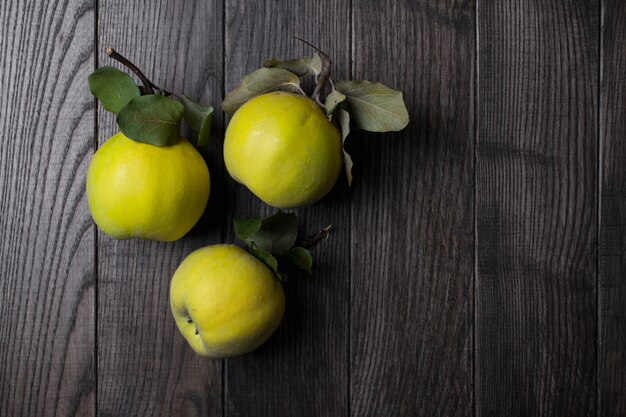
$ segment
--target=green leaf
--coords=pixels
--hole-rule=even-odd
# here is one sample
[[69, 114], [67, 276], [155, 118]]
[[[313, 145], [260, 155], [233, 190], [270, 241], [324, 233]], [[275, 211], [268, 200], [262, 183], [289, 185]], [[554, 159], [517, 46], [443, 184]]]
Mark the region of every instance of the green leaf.
[[238, 219], [233, 221], [236, 236], [247, 243], [251, 247], [254, 243], [259, 249], [276, 254], [280, 254], [286, 251], [292, 247], [297, 239], [297, 218], [295, 214], [279, 211], [275, 214], [266, 218]]
[[331, 116], [336, 109], [338, 105], [346, 100], [346, 96], [338, 91], [333, 87], [331, 91], [328, 95], [325, 100], [325, 108], [327, 116]]
[[345, 141], [350, 132], [350, 115], [344, 108], [340, 107], [336, 114], [340, 125], [342, 136], [342, 147], [344, 167], [348, 183], [350, 187], [353, 179], [352, 174], [353, 161], [352, 161], [351, 157], [345, 149]]
[[181, 100], [185, 108], [184, 118], [190, 128], [198, 133], [198, 139], [197, 146], [207, 146], [209, 143], [212, 114], [214, 109], [210, 106], [205, 106], [193, 101], [186, 96], [182, 96]]
[[136, 141], [159, 146], [168, 146], [177, 143], [180, 137], [180, 122], [185, 109], [183, 105], [177, 101], [160, 95], [146, 95], [133, 98], [120, 112], [117, 118], [117, 123], [124, 134], [128, 137]]
[[303, 270], [312, 276], [312, 271], [313, 259], [311, 253], [306, 249], [302, 247], [295, 247], [290, 249], [281, 256], [281, 261], [283, 261], [293, 268]]
[[379, 83], [374, 83], [366, 81], [340, 81], [335, 84], [335, 88], [340, 92], [346, 96], [351, 108], [351, 117], [356, 126], [366, 131], [377, 132], [398, 131], [406, 127], [409, 121], [408, 113], [403, 98], [402, 92], [394, 90]]
[[258, 232], [261, 227], [262, 223], [262, 219], [258, 218], [252, 218], [250, 219], [233, 219], [233, 225], [235, 233], [238, 239], [244, 241], [248, 241], [254, 234]]
[[298, 75], [290, 71], [280, 68], [262, 68], [249, 74], [244, 77], [241, 84], [227, 95], [223, 101], [221, 107], [226, 112], [232, 114], [247, 101], [255, 97], [272, 91], [283, 90], [294, 92], [299, 92], [299, 85], [300, 81]]
[[298, 231], [297, 228], [297, 216], [293, 213], [286, 213], [280, 211], [279, 212], [262, 220], [262, 225], [259, 231], [252, 238], [259, 247], [273, 253], [279, 254], [285, 252], [293, 246], [297, 238]]
[[273, 58], [264, 62], [264, 67], [269, 68], [281, 68], [292, 72], [296, 74], [300, 77], [310, 75], [314, 75], [316, 76], [320, 74], [322, 69], [322, 60], [318, 54], [314, 53], [313, 55], [297, 59], [293, 59], [284, 61], [279, 59]]
[[128, 74], [110, 66], [103, 66], [88, 76], [88, 80], [89, 88], [91, 92], [100, 102], [105, 109], [117, 115], [123, 107], [135, 97], [141, 96], [140, 90], [136, 83]]
[[262, 262], [275, 273], [278, 278], [282, 281], [282, 277], [278, 269], [278, 262], [276, 258], [269, 252], [261, 249], [257, 247], [253, 242], [250, 246], [250, 253]]

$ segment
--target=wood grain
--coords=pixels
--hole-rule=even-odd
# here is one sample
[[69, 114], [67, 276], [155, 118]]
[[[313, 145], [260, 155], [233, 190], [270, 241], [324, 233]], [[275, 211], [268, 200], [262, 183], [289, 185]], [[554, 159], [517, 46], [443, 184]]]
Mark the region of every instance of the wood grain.
[[[626, 416], [626, 3], [618, 0], [413, 0], [317, 0], [224, 0], [35, 0], [0, 3], [0, 260], [0, 417], [61, 416], [360, 417], [401, 416], [584, 416], [613, 417]], [[169, 309], [169, 280], [185, 255], [206, 244], [235, 241], [231, 218], [266, 215], [274, 212], [226, 174], [221, 154], [226, 119], [218, 109], [223, 94], [269, 57], [293, 57], [313, 52], [291, 36], [307, 39], [334, 57], [334, 78], [378, 81], [403, 91], [412, 121], [403, 132], [375, 135], [353, 130], [348, 146], [355, 163], [353, 188], [342, 178], [328, 197], [313, 206], [297, 210], [303, 231], [312, 232], [330, 223], [336, 227], [331, 239], [314, 249], [315, 276], [293, 276], [285, 283], [288, 305], [284, 321], [268, 343], [249, 355], [220, 362], [196, 357], [177, 330]], [[212, 173], [210, 205], [198, 226], [180, 242], [114, 241], [94, 228], [87, 206], [83, 182], [94, 148], [117, 131], [113, 117], [95, 104], [86, 86], [87, 75], [98, 65], [116, 65], [103, 52], [110, 45], [138, 64], [158, 84], [216, 107], [211, 147], [203, 151]]]
[[93, 147], [94, 104], [84, 81], [93, 67], [94, 12], [91, 1], [69, 0], [62, 2], [3, 2], [0, 6], [0, 126], [2, 133], [0, 144], [0, 334], [0, 416], [93, 416], [95, 384], [94, 353], [94, 232], [84, 196], [84, 177]]
[[353, 64], [355, 78], [380, 82], [403, 91], [411, 119], [409, 127], [400, 133], [370, 136], [356, 131], [351, 140], [355, 163], [355, 184], [352, 197], [351, 309], [351, 416], [472, 416], [472, 329], [473, 313], [474, 227], [473, 144], [474, 140], [473, 101], [475, 4], [471, 1], [389, 1], [383, 9], [376, 1], [354, 0]]
[[605, 0], [602, 4], [602, 42], [603, 48], [600, 126], [602, 179], [602, 191], [600, 204], [599, 277], [600, 328], [599, 349], [600, 358], [598, 371], [599, 391], [599, 417], [616, 417], [626, 415], [626, 339], [626, 75], [626, 3], [621, 1]]
[[477, 416], [591, 416], [596, 414], [596, 311], [597, 161], [599, 30], [598, 1], [560, 1], [539, 3], [530, 1], [480, 1], [479, 6], [479, 91], [477, 159], [477, 314]]
[[[222, 412], [222, 363], [196, 356], [177, 330], [169, 308], [169, 282], [174, 271], [187, 254], [204, 245], [221, 241], [223, 219], [225, 215], [220, 180], [222, 169], [218, 135], [215, 133], [207, 157], [213, 180], [210, 201], [205, 217], [189, 235], [176, 243], [161, 243], [136, 240], [115, 241], [100, 233], [98, 237], [98, 416], [156, 415], [171, 416], [220, 416]], [[104, 54], [105, 46], [112, 46], [140, 66], [156, 84], [214, 106], [221, 100], [222, 78], [222, 2], [180, 0], [128, 2], [101, 0], [99, 12], [99, 39], [98, 52], [101, 66], [114, 64]], [[100, 110], [98, 138], [101, 144], [117, 130], [112, 116]], [[221, 126], [217, 115], [214, 130], [219, 133]]]
[[[330, 223], [336, 226], [331, 238], [313, 250], [315, 264], [313, 277], [292, 275], [285, 284], [287, 307], [283, 323], [267, 344], [251, 354], [226, 361], [226, 416], [264, 416], [333, 417], [347, 415], [348, 399], [348, 370], [347, 345], [350, 241], [350, 211], [345, 178], [340, 179], [334, 190], [322, 201], [310, 207], [297, 210], [302, 228], [311, 233]], [[333, 74], [340, 79], [346, 79], [349, 71], [349, 3], [335, 0], [280, 1], [270, 0], [255, 2], [228, 0], [226, 4], [226, 52], [225, 83], [228, 91], [237, 85], [245, 74], [260, 67], [264, 60], [274, 56], [283, 58], [296, 57], [311, 54], [313, 50], [291, 38], [295, 36], [305, 39], [327, 52], [334, 59]], [[235, 217], [256, 217], [274, 212], [243, 187], [229, 180], [231, 214]], [[227, 240], [234, 241], [234, 235], [229, 232]]]

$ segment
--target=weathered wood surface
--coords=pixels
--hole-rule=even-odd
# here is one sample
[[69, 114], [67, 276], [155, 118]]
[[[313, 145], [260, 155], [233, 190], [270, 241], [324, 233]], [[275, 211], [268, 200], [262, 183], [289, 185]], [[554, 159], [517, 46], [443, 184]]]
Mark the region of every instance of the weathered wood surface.
[[[626, 3], [614, 0], [536, 2], [507, 0], [319, 1], [168, 0], [125, 2], [117, 0], [36, 0], [0, 3], [0, 255], [0, 417], [45, 416], [408, 416], [623, 416], [626, 412], [626, 145]], [[291, 36], [305, 37], [334, 57], [334, 79], [351, 78], [382, 82], [403, 91], [412, 120], [407, 131], [377, 136], [354, 131], [348, 145], [356, 165], [352, 189], [343, 178], [323, 202], [297, 211], [307, 232], [334, 223], [333, 237], [313, 251], [317, 261], [315, 277], [292, 276], [285, 286], [289, 304], [284, 322], [268, 343], [250, 355], [224, 361], [206, 361], [192, 353], [176, 329], [168, 305], [169, 279], [182, 258], [207, 243], [234, 242], [231, 218], [269, 214], [271, 210], [225, 174], [221, 154], [226, 116], [216, 111], [211, 146], [205, 152], [212, 176], [211, 200], [204, 218], [189, 236], [176, 243], [118, 242], [95, 230], [88, 213], [83, 181], [93, 150], [116, 130], [112, 116], [94, 106], [85, 78], [98, 65], [114, 65], [103, 52], [108, 45], [133, 58], [158, 84], [215, 105], [243, 76], [271, 56], [284, 57], [311, 52]]]
[[13, 417], [55, 415], [70, 416], [92, 416], [94, 409], [96, 375], [94, 357], [94, 230], [85, 199], [84, 179], [93, 149], [94, 114], [92, 97], [84, 87], [86, 77], [93, 69], [94, 10], [90, 1], [71, 0], [62, 2], [1, 2], [0, 7], [0, 115], [0, 260], [0, 416]]
[[598, 375], [600, 396], [598, 400], [599, 417], [616, 417], [626, 415], [626, 150], [626, 2], [613, 0], [604, 0], [603, 4], [602, 17], [602, 51], [603, 61], [602, 84], [600, 108], [600, 147], [603, 163], [601, 167], [601, 198], [598, 277], [599, 283], [599, 352]]
[[403, 90], [411, 118], [410, 128], [398, 134], [366, 135], [358, 131], [351, 141], [355, 163], [355, 183], [350, 202], [352, 211], [351, 301], [351, 411], [353, 416], [472, 416], [473, 363], [472, 346], [474, 245], [474, 186], [473, 165], [474, 137], [473, 96], [475, 19], [473, 2], [431, 1], [415, 6], [409, 2], [392, 1], [383, 12], [376, 1], [354, 0], [354, 79], [375, 80]]
[[479, 6], [478, 106], [476, 218], [477, 227], [476, 412], [478, 416], [591, 416], [596, 414], [596, 311], [596, 265], [598, 178], [597, 137], [598, 133], [599, 5], [597, 1], [558, 1], [543, 5], [529, 1], [482, 1]]

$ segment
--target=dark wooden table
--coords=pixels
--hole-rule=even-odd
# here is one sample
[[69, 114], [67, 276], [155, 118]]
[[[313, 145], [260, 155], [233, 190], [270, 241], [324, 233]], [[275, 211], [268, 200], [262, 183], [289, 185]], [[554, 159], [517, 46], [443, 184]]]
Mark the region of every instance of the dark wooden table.
[[[381, 417], [414, 416], [626, 416], [626, 2], [617, 0], [467, 0], [393, 1], [347, 0], [285, 1], [201, 0], [25, 0], [0, 2], [0, 417], [42, 416]], [[308, 231], [332, 222], [337, 229], [329, 241], [314, 251], [317, 261], [315, 277], [292, 277], [285, 285], [289, 304], [283, 324], [266, 345], [245, 357], [215, 362], [195, 356], [178, 333], [168, 307], [168, 281], [184, 255], [206, 244], [234, 241], [230, 219], [272, 212], [225, 174], [221, 153], [225, 118], [218, 110], [212, 143], [206, 154], [214, 184], [206, 217], [190, 235], [175, 243], [112, 240], [95, 229], [88, 211], [84, 186], [86, 170], [95, 148], [115, 132], [114, 118], [96, 107], [85, 80], [93, 68], [110, 63], [103, 50], [112, 45], [142, 66], [160, 84], [214, 105], [248, 72], [260, 66], [264, 58], [311, 53], [291, 36], [305, 37], [333, 56], [335, 77], [379, 81], [404, 91], [412, 122], [402, 133], [377, 135], [355, 132], [348, 143], [356, 165], [354, 186], [348, 188], [343, 178], [328, 198], [299, 212]]]

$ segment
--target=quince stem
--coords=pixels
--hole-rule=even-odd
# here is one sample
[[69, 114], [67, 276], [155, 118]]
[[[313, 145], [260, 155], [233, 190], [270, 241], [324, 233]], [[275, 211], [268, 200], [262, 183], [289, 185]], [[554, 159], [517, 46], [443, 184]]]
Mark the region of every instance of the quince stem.
[[326, 83], [330, 77], [332, 63], [332, 59], [323, 51], [314, 45], [303, 39], [294, 36], [294, 39], [298, 40], [308, 45], [317, 51], [322, 59], [322, 68], [320, 73], [318, 77], [316, 77], [316, 86], [311, 98], [315, 100], [320, 106], [324, 107], [320, 100], [320, 96], [324, 88]]
[[333, 229], [333, 225], [328, 225], [316, 233], [303, 239], [299, 246], [307, 249], [312, 247], [319, 243], [320, 241], [328, 239], [330, 233]]
[[128, 59], [109, 46], [105, 51], [108, 56], [113, 59], [119, 62], [125, 66], [133, 72], [141, 81], [144, 87], [144, 92], [147, 94], [154, 94], [154, 89], [158, 90], [167, 96], [173, 95], [173, 94], [164, 89], [157, 86], [149, 79], [145, 75], [137, 66]]

